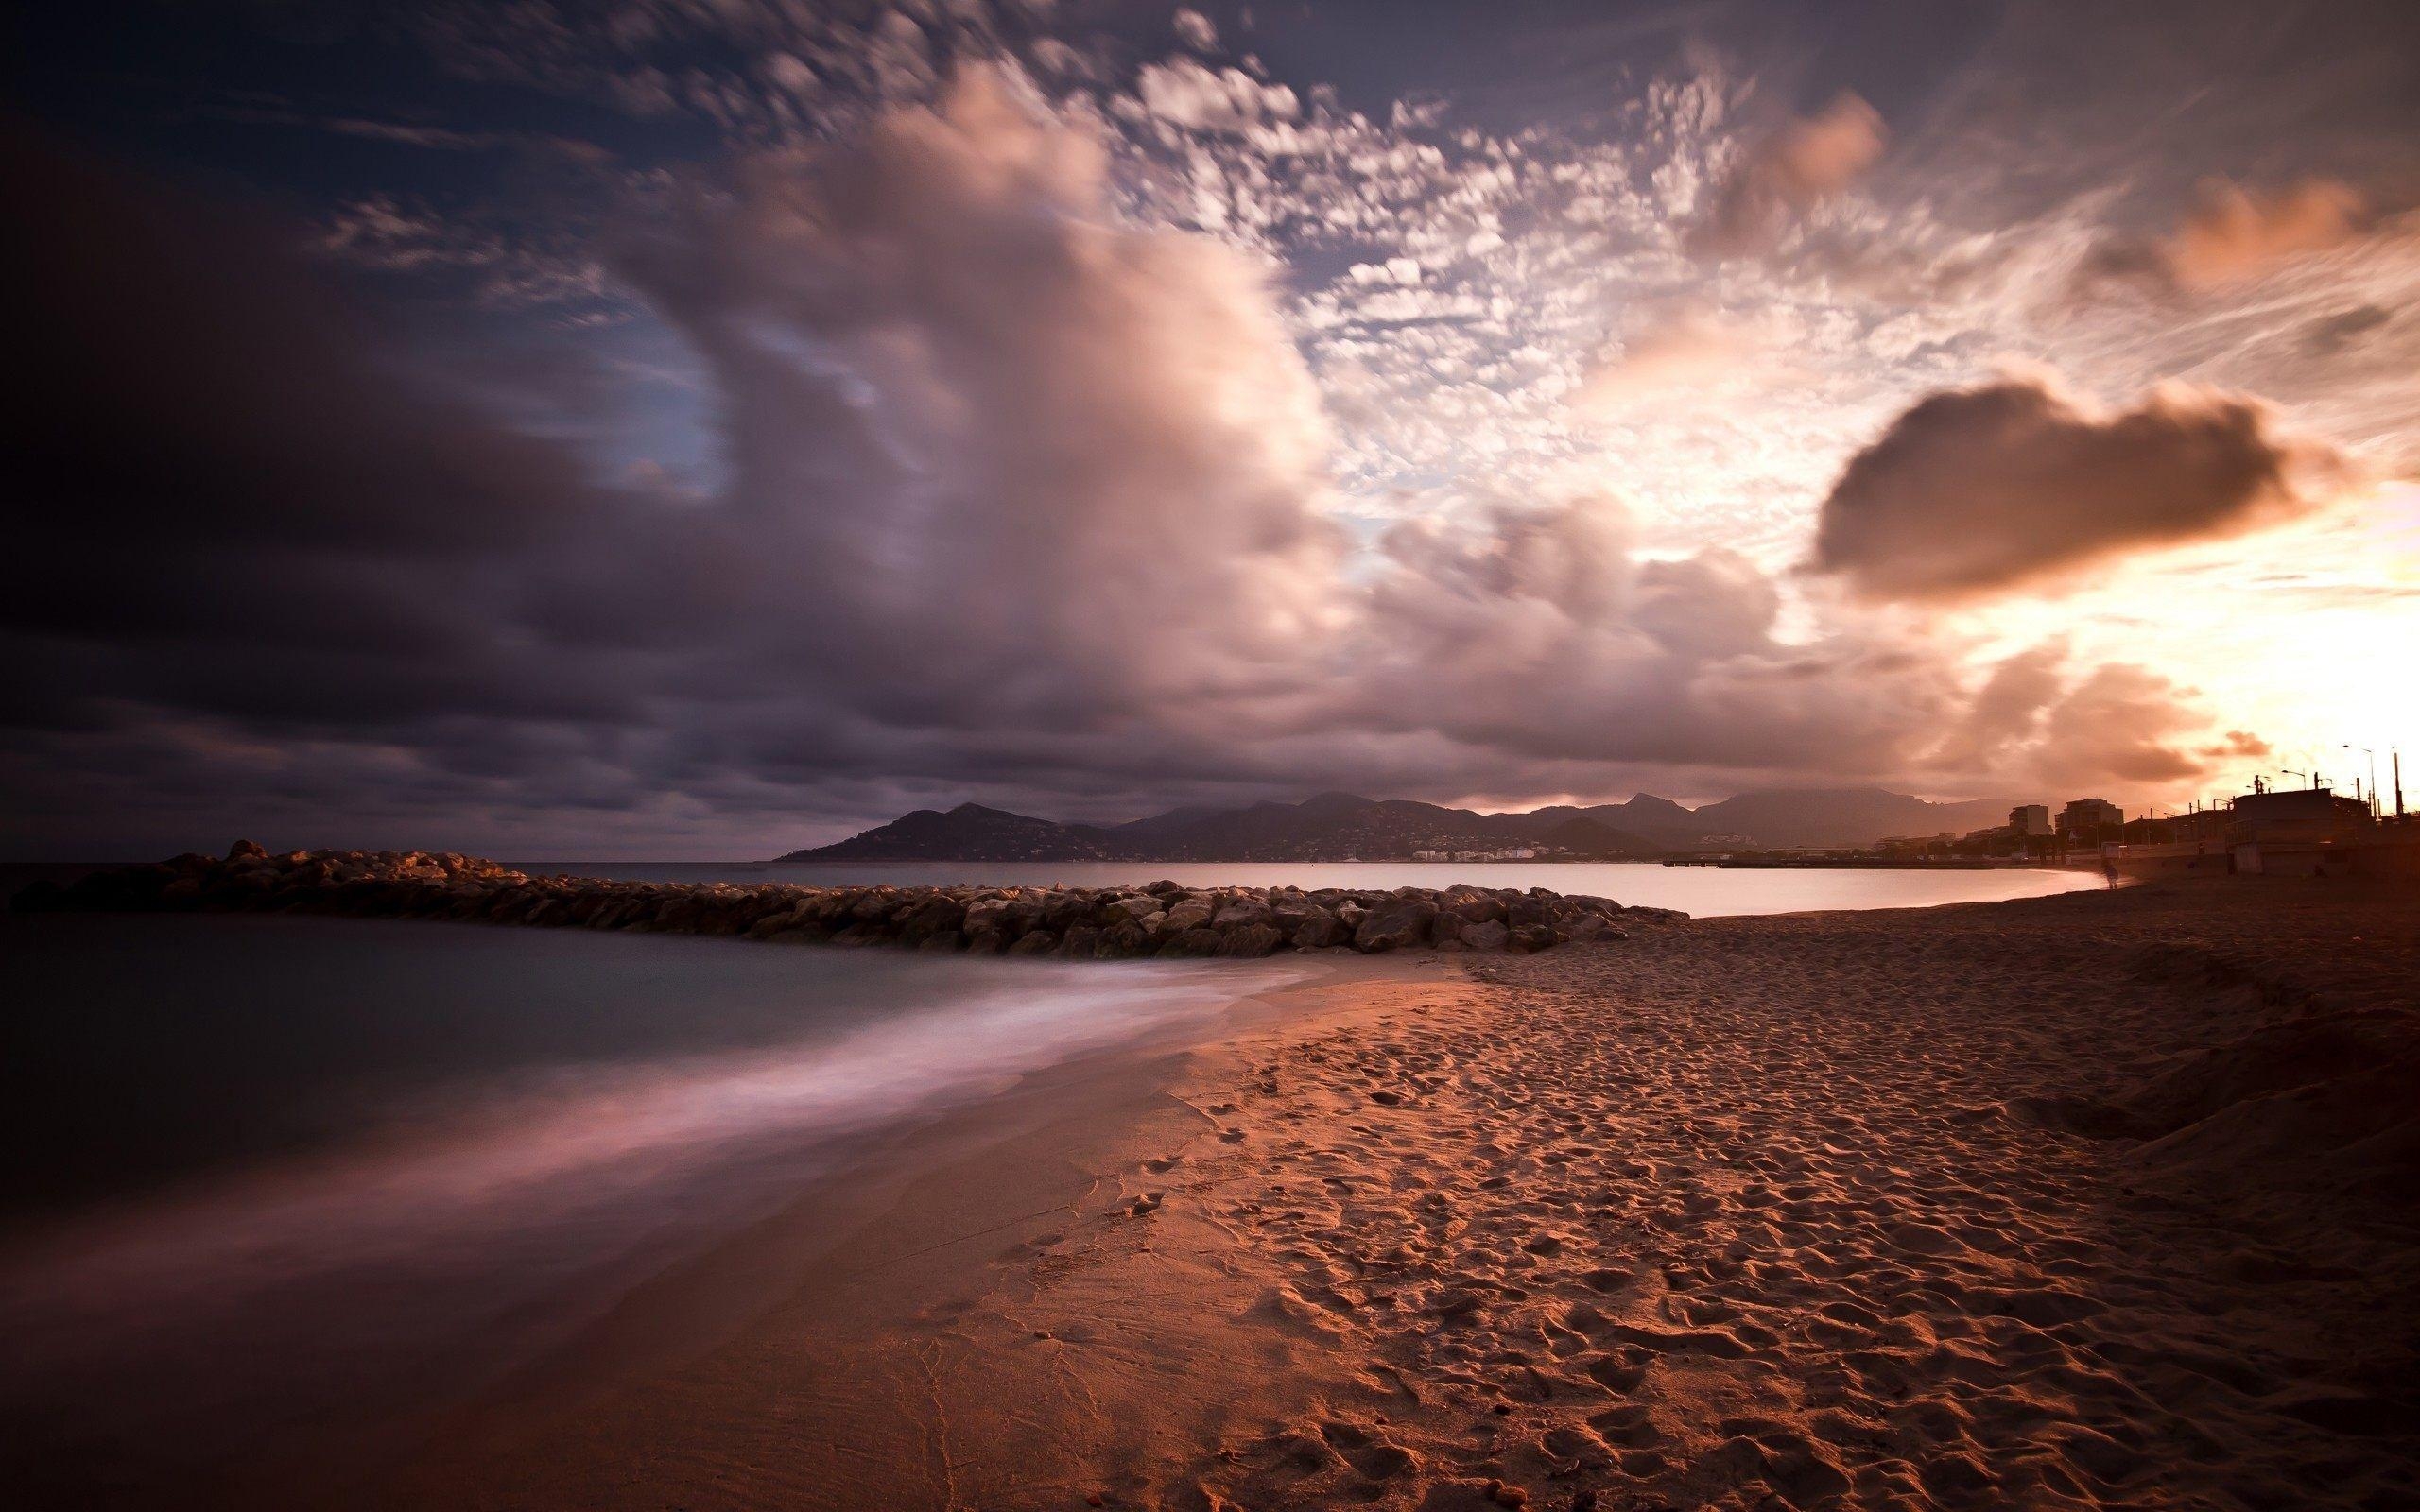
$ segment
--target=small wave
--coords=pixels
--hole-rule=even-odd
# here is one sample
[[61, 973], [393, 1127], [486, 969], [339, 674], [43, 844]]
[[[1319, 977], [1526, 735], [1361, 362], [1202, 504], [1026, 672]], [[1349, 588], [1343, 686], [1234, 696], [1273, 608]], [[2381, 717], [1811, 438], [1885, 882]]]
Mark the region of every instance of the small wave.
[[1300, 968], [1247, 970], [1153, 963], [1061, 970], [1030, 962], [925, 972], [936, 993], [924, 1005], [817, 1041], [614, 1067], [569, 1067], [451, 1106], [441, 1125], [422, 1125], [333, 1155], [280, 1164], [66, 1224], [0, 1262], [0, 1324], [13, 1332], [26, 1375], [182, 1346], [193, 1354], [211, 1337], [293, 1334], [270, 1346], [320, 1353], [369, 1350], [425, 1332], [434, 1319], [458, 1330], [530, 1304], [564, 1280], [680, 1229], [693, 1242], [762, 1212], [828, 1165], [833, 1142], [997, 1093], [1027, 1074], [1080, 1056], [1209, 1023], [1240, 997], [1301, 976]]

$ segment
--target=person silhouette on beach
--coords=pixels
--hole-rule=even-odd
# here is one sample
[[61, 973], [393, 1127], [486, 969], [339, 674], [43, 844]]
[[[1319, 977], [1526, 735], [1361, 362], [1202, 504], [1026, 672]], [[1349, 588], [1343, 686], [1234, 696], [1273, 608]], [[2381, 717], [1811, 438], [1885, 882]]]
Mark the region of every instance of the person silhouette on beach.
[[2114, 857], [2104, 857], [2102, 869], [2109, 888], [2114, 890], [2120, 876]]

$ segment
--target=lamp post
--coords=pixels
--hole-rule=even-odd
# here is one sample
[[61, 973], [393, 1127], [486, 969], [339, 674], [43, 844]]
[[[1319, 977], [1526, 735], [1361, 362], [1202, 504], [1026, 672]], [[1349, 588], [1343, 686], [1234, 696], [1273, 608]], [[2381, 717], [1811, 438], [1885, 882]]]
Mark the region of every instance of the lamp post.
[[2376, 778], [2375, 751], [2370, 748], [2355, 747], [2345, 744], [2341, 748], [2360, 751], [2368, 759], [2368, 786], [2371, 811], [2375, 818], [2378, 814], [2377, 792]]

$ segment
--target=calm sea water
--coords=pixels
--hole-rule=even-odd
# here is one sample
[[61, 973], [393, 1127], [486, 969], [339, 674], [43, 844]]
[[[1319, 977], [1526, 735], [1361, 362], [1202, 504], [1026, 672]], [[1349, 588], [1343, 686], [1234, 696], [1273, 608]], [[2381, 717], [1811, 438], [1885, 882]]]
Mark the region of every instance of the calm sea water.
[[1171, 880], [1189, 886], [1226, 885], [1388, 888], [1410, 885], [1440, 889], [1461, 882], [1486, 887], [1533, 887], [1610, 897], [1625, 904], [1679, 909], [1698, 917], [1920, 906], [2034, 897], [2103, 885], [2097, 874], [2070, 870], [1754, 869], [1611, 863], [1350, 863], [1322, 864], [1182, 863], [659, 863], [515, 862], [525, 869], [596, 877], [671, 882], [792, 883], [812, 885], [885, 883], [920, 885], [1058, 884], [1091, 886]]
[[737, 946], [722, 940], [316, 919], [40, 915], [0, 917], [0, 1479], [66, 1490], [88, 1469], [169, 1486], [193, 1464], [451, 1395], [531, 1357], [669, 1263], [768, 1215], [895, 1128], [998, 1092], [1024, 1074], [1096, 1050], [1202, 1032], [1245, 994], [1307, 974], [1305, 964], [1011, 961]]

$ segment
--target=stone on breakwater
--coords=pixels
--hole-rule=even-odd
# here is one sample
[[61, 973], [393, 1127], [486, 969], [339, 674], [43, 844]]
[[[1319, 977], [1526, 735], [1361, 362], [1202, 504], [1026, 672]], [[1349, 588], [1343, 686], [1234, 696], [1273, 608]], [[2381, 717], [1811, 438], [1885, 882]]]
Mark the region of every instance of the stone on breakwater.
[[1337, 915], [1319, 909], [1306, 918], [1296, 929], [1291, 941], [1297, 949], [1306, 950], [1323, 949], [1342, 945], [1347, 940], [1348, 932]]
[[40, 882], [17, 895], [18, 910], [296, 912], [735, 936], [782, 944], [887, 945], [926, 952], [1061, 956], [1077, 959], [1256, 957], [1286, 950], [1539, 951], [1576, 941], [1623, 939], [1623, 925], [1686, 918], [1667, 910], [1627, 908], [1603, 898], [1460, 885], [1445, 889], [1185, 887], [1170, 882], [1110, 888], [667, 884], [527, 874], [453, 852], [331, 850], [274, 853], [240, 841], [221, 859], [188, 853], [159, 864], [97, 870], [66, 886]]
[[1355, 931], [1354, 946], [1366, 954], [1415, 947], [1425, 942], [1429, 923], [1437, 912], [1436, 904], [1421, 897], [1392, 897], [1363, 919]]
[[1188, 897], [1169, 907], [1160, 928], [1165, 935], [1177, 935], [1204, 926], [1212, 919], [1215, 905], [1209, 899], [1196, 897]]

